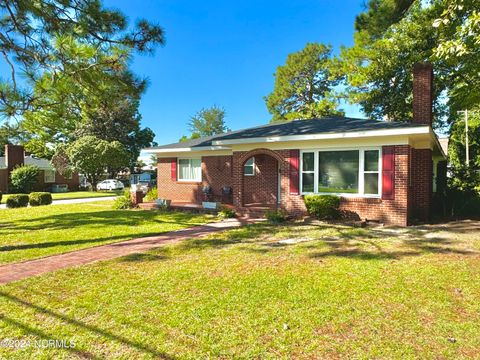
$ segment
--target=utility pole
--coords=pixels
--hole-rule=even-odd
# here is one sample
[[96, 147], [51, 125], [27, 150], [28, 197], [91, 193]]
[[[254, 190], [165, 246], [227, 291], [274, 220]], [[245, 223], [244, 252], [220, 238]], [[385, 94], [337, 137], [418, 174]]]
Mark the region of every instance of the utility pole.
[[466, 154], [466, 162], [467, 168], [469, 165], [469, 146], [468, 127], [468, 110], [466, 109], [467, 110], [463, 110], [456, 112], [459, 114], [464, 114], [465, 118], [465, 136]]

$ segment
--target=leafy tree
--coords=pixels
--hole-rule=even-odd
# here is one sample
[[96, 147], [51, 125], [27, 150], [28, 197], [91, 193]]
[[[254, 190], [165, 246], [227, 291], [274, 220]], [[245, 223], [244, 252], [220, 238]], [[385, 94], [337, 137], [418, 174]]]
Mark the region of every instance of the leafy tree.
[[115, 172], [119, 169], [128, 165], [128, 155], [123, 147], [120, 143], [115, 141], [110, 143], [107, 141], [99, 139], [93, 136], [83, 136], [67, 146], [66, 153], [73, 169], [85, 175], [88, 181], [92, 184], [93, 190], [96, 190], [96, 186], [99, 180], [106, 171]]
[[26, 193], [30, 193], [38, 179], [39, 171], [39, 167], [32, 165], [25, 165], [16, 167], [11, 173], [10, 176], [10, 180], [11, 184], [16, 192]]
[[[0, 50], [10, 71], [6, 74], [7, 78], [0, 80], [0, 112], [9, 117], [23, 114], [26, 110], [50, 107], [50, 103], [44, 101], [47, 93], [56, 87], [42, 84], [47, 79], [43, 76], [46, 71], [50, 74], [50, 81], [54, 83], [73, 82], [86, 93], [103, 85], [103, 77], [98, 77], [98, 72], [107, 72], [120, 66], [130, 55], [133, 50], [142, 53], [152, 52], [155, 46], [164, 42], [163, 31], [160, 27], [143, 20], [138, 20], [134, 27], [129, 27], [127, 19], [121, 12], [104, 8], [100, 0], [62, 0], [36, 1], [12, 0], [0, 2]], [[20, 75], [27, 80], [23, 85], [17, 81]], [[80, 60], [85, 57], [85, 51], [89, 51], [88, 62]]]
[[132, 96], [121, 94], [116, 94], [109, 91], [110, 96], [109, 99], [104, 98], [95, 106], [90, 106], [84, 113], [82, 121], [75, 132], [75, 137], [90, 135], [96, 136], [98, 138], [109, 141], [118, 141], [125, 147], [129, 155], [128, 167], [132, 172], [137, 165], [137, 161], [142, 148], [151, 147], [155, 135], [150, 128], [140, 128], [141, 116], [138, 111], [139, 101], [139, 95]]
[[412, 80], [411, 69], [416, 62], [427, 61], [432, 63], [435, 71], [434, 102], [435, 120], [434, 124], [437, 128], [446, 126], [454, 119], [457, 110], [476, 106], [480, 100], [479, 93], [470, 89], [480, 87], [478, 46], [480, 39], [480, 18], [477, 0], [432, 0], [428, 2], [403, 0], [370, 0], [365, 12], [357, 16], [353, 47], [343, 49], [338, 67], [345, 76], [347, 85], [346, 92], [351, 102], [360, 104], [367, 115], [379, 119], [390, 119], [398, 121], [409, 121], [412, 117]]
[[453, 175], [450, 185], [458, 189], [466, 191], [473, 190], [480, 194], [480, 113], [477, 111], [471, 111], [469, 115], [468, 125], [469, 141], [469, 151], [470, 161], [468, 165], [466, 163], [466, 145], [465, 122], [463, 116], [451, 125], [448, 153], [449, 161]]
[[0, 156], [4, 156], [4, 146], [7, 144], [14, 144], [22, 142], [25, 140], [25, 135], [17, 124], [3, 123], [5, 124], [0, 125]]
[[189, 124], [189, 130], [194, 134], [198, 134], [199, 137], [210, 136], [223, 133], [229, 130], [227, 129], [225, 122], [225, 116], [226, 114], [225, 109], [215, 105], [209, 108], [204, 108], [191, 117]]
[[338, 108], [338, 99], [335, 95], [333, 89], [339, 82], [339, 76], [335, 76], [331, 69], [332, 63], [331, 58], [331, 47], [316, 43], [308, 43], [303, 50], [288, 55], [285, 65], [278, 67], [275, 76], [274, 92], [265, 97], [267, 108], [273, 116], [272, 121], [315, 118], [330, 115], [344, 115]]
[[225, 117], [226, 113], [224, 108], [215, 105], [209, 108], [203, 108], [190, 118], [188, 125], [191, 134], [190, 138], [184, 135], [179, 141], [182, 142], [202, 137], [210, 136], [223, 133], [229, 131], [225, 123]]

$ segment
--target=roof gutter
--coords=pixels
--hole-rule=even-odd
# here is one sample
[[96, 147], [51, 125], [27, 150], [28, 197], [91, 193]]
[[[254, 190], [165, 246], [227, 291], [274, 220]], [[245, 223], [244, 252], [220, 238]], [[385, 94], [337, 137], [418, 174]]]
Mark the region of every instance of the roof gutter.
[[202, 147], [196, 147], [174, 148], [162, 148], [164, 149], [147, 148], [142, 150], [143, 152], [155, 154], [162, 153], [168, 153], [187, 152], [206, 151], [227, 150], [231, 150], [230, 147], [220, 146], [204, 146]]

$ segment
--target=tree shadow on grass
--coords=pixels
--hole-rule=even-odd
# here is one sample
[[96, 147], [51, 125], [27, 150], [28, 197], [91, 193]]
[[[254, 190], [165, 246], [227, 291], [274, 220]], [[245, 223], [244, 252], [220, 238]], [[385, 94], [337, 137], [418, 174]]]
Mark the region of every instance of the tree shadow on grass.
[[[24, 244], [12, 245], [0, 246], [0, 253], [4, 253], [14, 251], [36, 249], [41, 249], [53, 247], [58, 247], [79, 245], [88, 244], [94, 244], [111, 243], [117, 241], [124, 241], [132, 238], [132, 236], [126, 235], [120, 235], [116, 236], [113, 236], [94, 239], [85, 239], [65, 241], [55, 241], [38, 243]], [[152, 232], [148, 233], [141, 233], [135, 234], [135, 238], [139, 237], [145, 237], [159, 235], [160, 232]]]
[[[128, 338], [116, 334], [108, 330], [102, 329], [96, 326], [87, 324], [81, 321], [69, 317], [65, 315], [27, 301], [6, 292], [0, 290], [0, 297], [12, 302], [20, 306], [23, 306], [38, 313], [47, 315], [61, 322], [67, 323], [77, 328], [88, 331], [112, 341], [122, 344], [154, 357], [162, 359], [174, 359], [174, 357], [163, 352], [161, 352], [141, 342], [132, 340]], [[17, 321], [9, 319], [6, 322], [18, 327], [36, 336], [44, 336], [47, 335], [38, 331], [38, 330], [27, 327]], [[1, 321], [5, 318], [2, 314]], [[49, 338], [52, 338], [48, 335]]]
[[[265, 224], [254, 224], [233, 231], [217, 234], [212, 237], [187, 240], [180, 244], [181, 249], [197, 249], [202, 250], [214, 248], [222, 248], [234, 245], [242, 245], [237, 248], [251, 253], [264, 254], [273, 251], [282, 251], [300, 244], [310, 258], [318, 258], [338, 257], [365, 260], [396, 260], [406, 257], [419, 256], [429, 254], [453, 254], [465, 256], [480, 255], [480, 252], [461, 248], [452, 240], [439, 237], [431, 237], [432, 232], [421, 231], [417, 228], [389, 228], [383, 229], [369, 228], [363, 229], [339, 225], [321, 225], [316, 228], [308, 224], [300, 224], [280, 226]], [[285, 243], [271, 237], [277, 232], [281, 232], [294, 240], [300, 238], [300, 242]], [[315, 230], [335, 229], [334, 235], [325, 235], [316, 234]], [[301, 241], [305, 236], [303, 228], [311, 235], [311, 239]]]
[[0, 224], [0, 231], [4, 234], [16, 233], [20, 231], [31, 231], [49, 229], [53, 230], [62, 229], [70, 229], [85, 226], [102, 228], [103, 227], [124, 225], [129, 226], [137, 226], [142, 223], [147, 222], [161, 224], [174, 224], [182, 226], [192, 226], [195, 225], [187, 221], [195, 217], [193, 215], [180, 212], [168, 212], [162, 213], [155, 211], [151, 211], [113, 210], [56, 214], [32, 219], [28, 219]]

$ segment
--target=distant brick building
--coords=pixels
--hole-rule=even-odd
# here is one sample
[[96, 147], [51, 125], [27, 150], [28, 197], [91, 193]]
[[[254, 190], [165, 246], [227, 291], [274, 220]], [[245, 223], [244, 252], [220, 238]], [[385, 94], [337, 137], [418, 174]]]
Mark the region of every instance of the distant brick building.
[[26, 165], [36, 165], [40, 170], [36, 184], [34, 186], [34, 191], [50, 191], [53, 185], [67, 185], [69, 190], [77, 190], [79, 185], [79, 178], [78, 173], [73, 173], [67, 177], [62, 175], [56, 171], [47, 159], [36, 158], [31, 156], [25, 156], [25, 152], [23, 146], [6, 144], [5, 147], [5, 156], [0, 158], [0, 191], [5, 193], [9, 191], [10, 174], [17, 166]]
[[414, 221], [428, 221], [430, 214], [433, 193], [436, 189], [437, 174], [445, 174], [438, 169], [445, 167], [445, 155], [432, 128], [432, 107], [433, 73], [430, 64], [418, 64], [414, 67], [413, 112], [413, 122], [392, 122], [336, 117], [275, 123], [214, 136], [152, 148], [145, 150], [158, 156], [158, 197], [180, 202], [199, 204], [207, 195], [216, 201], [231, 202], [239, 213], [245, 213], [257, 209], [281, 208], [294, 215], [300, 215], [306, 212], [303, 195], [311, 193], [326, 194], [335, 194], [341, 197], [341, 208], [357, 213], [362, 218], [381, 221], [388, 224], [407, 225]]

